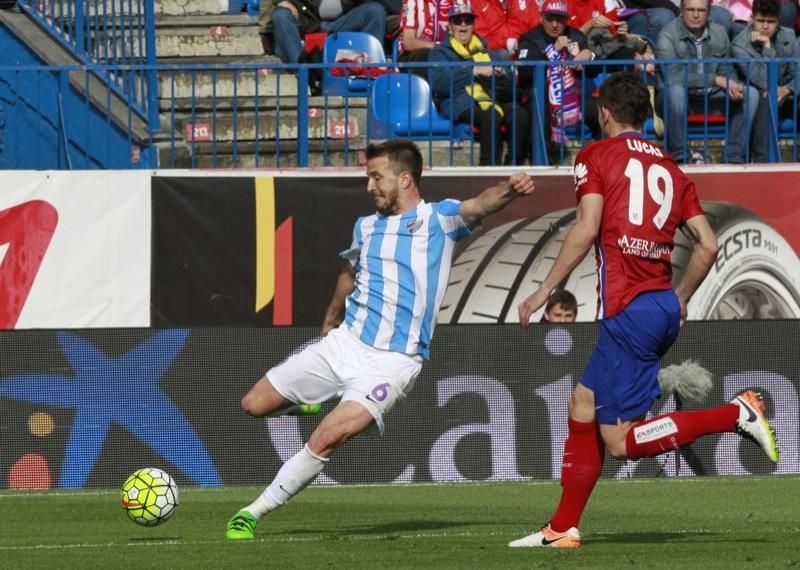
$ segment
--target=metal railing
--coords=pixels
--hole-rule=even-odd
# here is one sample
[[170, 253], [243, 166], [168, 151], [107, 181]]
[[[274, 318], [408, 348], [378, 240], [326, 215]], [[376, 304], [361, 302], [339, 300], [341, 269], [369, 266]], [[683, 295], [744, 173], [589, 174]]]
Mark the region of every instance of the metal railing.
[[[378, 139], [372, 127], [374, 97], [309, 96], [310, 76], [327, 71], [323, 64], [286, 65], [264, 64], [129, 66], [130, 70], [143, 77], [151, 73], [160, 90], [160, 119], [166, 127], [159, 138], [156, 165], [162, 168], [275, 168], [315, 166], [359, 166], [366, 145]], [[511, 155], [511, 163], [552, 164], [570, 165], [573, 154], [592, 137], [582, 124], [568, 130], [569, 141], [549, 145], [544, 119], [547, 107], [545, 82], [547, 62], [494, 62], [516, 72], [525, 67], [532, 69], [533, 86], [515, 91], [514, 100], [528, 107], [530, 123], [522, 125], [512, 114], [511, 129], [530, 129], [530, 147]], [[770, 133], [766, 141], [768, 162], [783, 158], [798, 162], [798, 96], [796, 90], [779, 109], [777, 102], [779, 65], [787, 63], [800, 73], [798, 60], [750, 60], [742, 62], [746, 67], [761, 63], [767, 65]], [[22, 100], [26, 93], [15, 85], [33, 85], [42, 101], [57, 94], [46, 86], [35, 87], [44, 77], [69, 76], [73, 86], [91, 74], [120, 75], [118, 66], [43, 67], [0, 67], [0, 107], [23, 109], [38, 121], [36, 106]], [[103, 117], [111, 107], [83, 99], [65, 111], [59, 99], [60, 116], [46, 121], [48, 129], [57, 134], [67, 158], [90, 153], [83, 142], [102, 137], [103, 120], [91, 119], [92, 112]], [[434, 166], [476, 166], [479, 148], [474, 112], [465, 125], [466, 136], [448, 139], [432, 135], [434, 117], [430, 115], [412, 137], [423, 149], [427, 164]], [[681, 141], [672, 141], [706, 155], [714, 144], [717, 162], [727, 161], [725, 140], [730, 130], [726, 117], [716, 124], [700, 111], [701, 122], [688, 125]], [[5, 144], [0, 153], [0, 164], [8, 168], [63, 168], [64, 160], [37, 153], [35, 165], [24, 161], [23, 153], [15, 154], [20, 160], [2, 161], [2, 155], [25, 141], [16, 139], [22, 132], [6, 113], [6, 126], [1, 128]], [[590, 82], [594, 73], [613, 62], [586, 62], [576, 73], [581, 82]], [[122, 168], [132, 150], [120, 145], [125, 157], [98, 161], [84, 161], [88, 166]], [[580, 89], [580, 102], [582, 110], [593, 104], [590, 89]], [[157, 143], [135, 138], [131, 132], [127, 136], [128, 146]], [[448, 73], [464, 63], [438, 65], [436, 72]], [[657, 137], [650, 121], [645, 130], [649, 138]], [[658, 62], [663, 65], [680, 65], [688, 62], [675, 60]], [[401, 72], [426, 64], [399, 65]], [[723, 112], [729, 109], [732, 103], [724, 97]], [[746, 141], [746, 160], [751, 159], [750, 144]], [[130, 117], [135, 110], [132, 106], [123, 111]], [[127, 120], [127, 129], [132, 130], [133, 121]], [[436, 112], [448, 115], [440, 105]], [[359, 64], [362, 69], [374, 64]], [[383, 71], [398, 72], [395, 67]]]
[[18, 6], [36, 21], [75, 56], [80, 62], [88, 65], [99, 64], [109, 66], [102, 69], [104, 79], [123, 96], [131, 98], [134, 110], [147, 118], [152, 130], [157, 131], [159, 127], [156, 70], [155, 27], [154, 0], [18, 0]]

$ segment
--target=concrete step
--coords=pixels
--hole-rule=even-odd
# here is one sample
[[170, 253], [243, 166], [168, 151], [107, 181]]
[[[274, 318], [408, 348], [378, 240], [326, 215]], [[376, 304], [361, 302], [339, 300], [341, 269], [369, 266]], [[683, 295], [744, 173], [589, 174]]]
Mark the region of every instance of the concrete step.
[[[206, 111], [193, 113], [183, 110], [174, 114], [173, 129], [177, 136], [181, 136], [183, 141], [190, 143], [194, 132], [195, 141], [210, 142], [234, 142], [238, 145], [248, 141], [263, 140], [297, 141], [298, 133], [298, 111], [294, 109], [282, 109], [278, 112], [266, 109], [258, 113], [258, 119], [253, 111], [242, 110], [235, 115], [228, 111], [219, 110], [215, 113]], [[308, 110], [308, 126], [307, 131], [309, 139], [336, 141], [348, 138], [352, 141], [366, 134], [366, 113], [364, 109], [330, 109], [325, 116], [318, 107]]]
[[[160, 147], [160, 168], [242, 169], [253, 168], [297, 168], [297, 141], [285, 139], [278, 143], [274, 141], [259, 141], [257, 149], [255, 142], [240, 142], [235, 145], [231, 142], [221, 142], [215, 145], [208, 143], [196, 143], [194, 149], [194, 162], [191, 157], [191, 145], [176, 144], [173, 152], [168, 145]], [[366, 145], [366, 138], [362, 136], [348, 141], [338, 140], [309, 140], [309, 167], [363, 167], [366, 163], [364, 152]], [[469, 143], [455, 143], [451, 153], [449, 141], [435, 141], [431, 143], [432, 159], [431, 165], [435, 167], [453, 166], [470, 167], [470, 152]], [[429, 164], [428, 141], [417, 141], [424, 155], [426, 164]], [[478, 149], [476, 144], [474, 151], [476, 161]]]
[[[280, 146], [271, 141], [258, 144], [258, 155], [254, 143], [237, 145], [237, 151], [234, 155], [231, 143], [216, 145], [216, 156], [209, 145], [197, 146], [195, 152], [195, 168], [218, 169], [249, 168], [297, 168], [297, 146], [296, 141], [282, 140]], [[366, 146], [363, 140], [350, 141], [346, 148], [343, 141], [314, 141], [309, 143], [309, 167], [344, 166], [362, 167], [367, 163], [363, 152]]]
[[[167, 16], [200, 16], [227, 15], [229, 11], [229, 0], [156, 0], [154, 4], [154, 12], [156, 17]], [[103, 2], [93, 2], [85, 3], [87, 15], [91, 17], [98, 16], [105, 18], [130, 14], [135, 15], [144, 14], [144, 4], [139, 2], [130, 2], [130, 0], [103, 0]], [[57, 11], [58, 7], [53, 9]]]
[[263, 51], [256, 23], [245, 15], [223, 15], [221, 16], [199, 16], [159, 17], [156, 27], [156, 55], [160, 58], [192, 57], [214, 58], [220, 56], [261, 56]]
[[[235, 111], [239, 113], [253, 112], [257, 104], [261, 113], [274, 113], [279, 107], [282, 111], [298, 109], [297, 99], [293, 97], [259, 96], [258, 100], [253, 97], [223, 98], [205, 98], [185, 99], [177, 98], [173, 101], [169, 98], [162, 98], [160, 108], [162, 114], [183, 110], [188, 113], [194, 108], [195, 112], [209, 112], [215, 109], [219, 112], [223, 111], [231, 114]], [[322, 113], [326, 106], [329, 111], [340, 109], [343, 114], [346, 108], [350, 113], [366, 112], [365, 99], [349, 99], [342, 97], [328, 97], [326, 102], [325, 97], [309, 97], [307, 109], [312, 109], [311, 113]]]
[[[191, 15], [227, 14], [229, 6], [228, 0], [155, 0], [155, 11], [156, 15], [182, 15], [186, 16]], [[124, 2], [127, 0], [117, 0]]]
[[270, 73], [270, 69], [250, 67], [232, 70], [221, 69], [216, 70], [182, 66], [162, 69], [158, 75], [159, 91], [162, 102], [166, 100], [186, 100], [212, 98], [221, 99], [235, 97], [279, 97], [294, 100], [297, 96], [297, 81], [294, 75], [286, 73]]

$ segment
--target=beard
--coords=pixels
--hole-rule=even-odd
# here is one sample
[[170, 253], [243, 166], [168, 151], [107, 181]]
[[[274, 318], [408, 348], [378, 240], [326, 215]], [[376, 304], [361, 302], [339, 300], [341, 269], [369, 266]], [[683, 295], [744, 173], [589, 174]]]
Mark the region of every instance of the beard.
[[397, 212], [398, 206], [398, 193], [396, 190], [387, 194], [383, 194], [380, 196], [383, 201], [383, 205], [377, 207], [377, 211], [381, 214], [387, 216], [393, 215]]

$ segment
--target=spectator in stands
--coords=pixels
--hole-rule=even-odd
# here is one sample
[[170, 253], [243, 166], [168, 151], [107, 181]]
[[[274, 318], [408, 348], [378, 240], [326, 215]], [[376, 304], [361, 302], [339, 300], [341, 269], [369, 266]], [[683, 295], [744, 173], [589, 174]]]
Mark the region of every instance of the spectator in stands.
[[732, 39], [736, 34], [734, 31], [734, 18], [733, 14], [728, 7], [728, 0], [712, 0], [709, 10], [708, 20], [723, 27], [728, 37]]
[[[386, 23], [386, 12], [382, 4], [375, 2], [368, 2], [356, 5], [346, 0], [274, 0], [274, 7], [271, 16], [275, 54], [285, 63], [297, 64], [303, 51], [302, 35], [319, 31], [325, 32], [352, 31], [364, 32], [375, 36], [383, 45]], [[270, 0], [261, 0], [264, 4]]]
[[505, 4], [500, 0], [472, 0], [472, 8], [479, 17], [476, 20], [474, 33], [484, 41], [489, 49], [500, 51], [505, 50], [510, 57], [516, 53], [518, 40], [523, 33], [532, 27], [539, 24], [541, 20], [535, 0], [510, 0]]
[[[542, 7], [543, 22], [520, 37], [518, 61], [593, 61], [595, 57], [583, 33], [578, 29], [567, 25], [569, 15], [566, 0], [546, 0]], [[581, 123], [582, 118], [581, 109], [582, 91], [580, 66], [548, 66], [546, 71], [547, 91], [544, 126], [548, 148], [548, 154], [552, 160], [558, 149], [558, 144], [567, 141], [565, 128]], [[583, 105], [583, 119], [596, 139], [601, 138], [594, 98], [587, 98]], [[534, 101], [532, 91], [534, 66], [519, 66], [520, 89], [530, 96], [530, 100]], [[587, 68], [587, 75], [601, 71], [598, 66]]]
[[508, 20], [513, 32], [513, 37], [517, 39], [515, 47], [514, 53], [518, 53], [518, 39], [526, 32], [540, 24], [542, 20], [539, 7], [542, 4], [536, 0], [505, 0]]
[[578, 305], [575, 296], [569, 291], [565, 289], [557, 289], [551, 293], [547, 301], [541, 320], [541, 322], [552, 323], [575, 322], [577, 317]]
[[274, 50], [273, 45], [272, 14], [275, 5], [272, 0], [261, 0], [259, 7], [258, 28], [264, 54], [269, 55], [274, 55]]
[[[751, 59], [800, 58], [800, 46], [792, 29], [779, 27], [779, 22], [781, 6], [778, 0], [754, 0], [752, 23], [732, 41], [732, 56], [740, 60], [735, 63], [743, 82], [749, 81], [760, 93], [757, 115], [754, 120], [751, 138], [751, 158], [753, 162], [766, 162], [771, 115], [772, 102], [768, 96], [767, 64], [762, 62], [750, 62]], [[798, 80], [795, 62], [786, 61], [779, 64], [777, 101], [779, 117], [792, 117], [794, 113]]]
[[[479, 165], [492, 165], [522, 163], [529, 153], [528, 130], [525, 126], [529, 124], [528, 113], [514, 94], [516, 88], [510, 67], [471, 64], [507, 60], [501, 52], [488, 50], [482, 40], [474, 34], [475, 15], [470, 4], [457, 3], [451, 9], [449, 15], [449, 35], [447, 39], [433, 48], [428, 59], [434, 64], [431, 68], [431, 86], [439, 112], [445, 117], [457, 122], [469, 123], [477, 127], [480, 144]], [[502, 136], [504, 130], [509, 142], [506, 160], [502, 161]], [[441, 62], [469, 62], [471, 65], [451, 66], [434, 65]]]
[[798, 7], [800, 7], [800, 0], [781, 0], [780, 19], [779, 23], [781, 27], [786, 27], [796, 31], [800, 31], [800, 23], [797, 22], [798, 11]]
[[[704, 113], [706, 101], [710, 112], [724, 114], [726, 107], [726, 99], [730, 100], [731, 115], [728, 127], [726, 149], [728, 162], [743, 163], [751, 126], [758, 106], [758, 90], [751, 85], [744, 85], [734, 78], [735, 72], [729, 63], [707, 63], [698, 65], [666, 64], [662, 66], [664, 84], [660, 85], [656, 99], [656, 106], [666, 124], [666, 147], [678, 163], [687, 161], [686, 128], [687, 113]], [[681, 15], [663, 29], [658, 39], [657, 58], [671, 60], [730, 57], [730, 43], [724, 28], [708, 20], [710, 0], [682, 0]]]
[[662, 29], [679, 15], [680, 11], [678, 5], [670, 0], [624, 0], [625, 9], [620, 11], [619, 16], [626, 19], [630, 32], [646, 38], [651, 44], [655, 44], [658, 36]]
[[[586, 37], [590, 49], [597, 59], [618, 60], [640, 58], [650, 47], [641, 35], [629, 33], [627, 21], [621, 20], [618, 13], [618, 9], [614, 1], [608, 4], [603, 0], [568, 0], [569, 17], [567, 24], [571, 27], [578, 28]], [[606, 71], [620, 70], [619, 66], [607, 67]], [[649, 70], [651, 74], [655, 72], [654, 66], [650, 65]], [[653, 53], [651, 48], [649, 59], [653, 59]]]
[[[452, 0], [404, 0], [400, 25], [400, 31], [398, 51], [398, 62], [426, 62], [433, 47], [448, 37], [448, 16], [453, 3]], [[428, 70], [423, 67], [413, 67], [410, 71], [424, 78], [428, 79]]]

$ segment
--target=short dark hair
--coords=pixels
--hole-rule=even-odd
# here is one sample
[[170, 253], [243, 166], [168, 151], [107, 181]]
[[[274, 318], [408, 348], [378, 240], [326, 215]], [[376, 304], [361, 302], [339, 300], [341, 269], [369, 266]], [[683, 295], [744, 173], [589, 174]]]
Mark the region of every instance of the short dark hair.
[[770, 17], [780, 17], [780, 4], [779, 0], [753, 0], [752, 15], [754, 16], [758, 15]]
[[618, 123], [630, 125], [636, 128], [641, 128], [648, 116], [651, 106], [649, 90], [638, 73], [631, 72], [617, 72], [612, 75], [601, 84], [599, 90], [598, 106], [607, 108]]
[[[680, 6], [679, 6], [681, 11], [684, 9], [685, 5], [685, 0], [680, 0]], [[712, 5], [712, 0], [707, 0], [706, 5], [707, 3], [707, 7], [710, 11], [711, 3]]]
[[369, 160], [379, 157], [386, 156], [391, 164], [394, 174], [397, 175], [404, 171], [410, 172], [415, 183], [418, 187], [421, 179], [423, 164], [422, 154], [417, 146], [413, 141], [397, 139], [391, 139], [378, 144], [369, 144], [366, 150], [366, 158]]
[[558, 289], [553, 291], [549, 297], [545, 307], [545, 313], [551, 310], [555, 305], [562, 305], [567, 310], [571, 310], [577, 314], [578, 304], [575, 296], [569, 291], [565, 289]]

